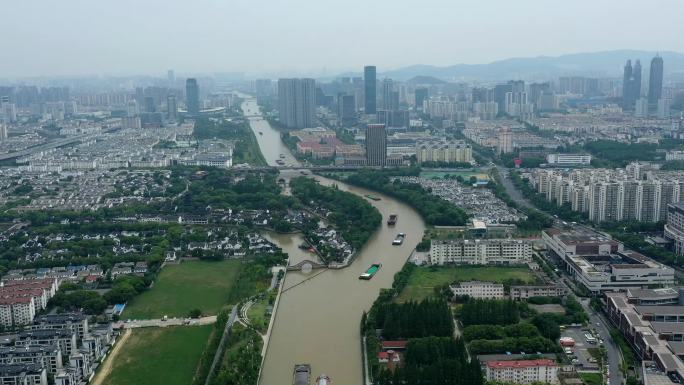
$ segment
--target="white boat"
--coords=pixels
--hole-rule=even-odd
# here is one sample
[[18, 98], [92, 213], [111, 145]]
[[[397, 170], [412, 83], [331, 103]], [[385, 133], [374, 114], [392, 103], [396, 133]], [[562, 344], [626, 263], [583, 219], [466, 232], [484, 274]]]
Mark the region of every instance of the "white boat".
[[324, 374], [321, 374], [316, 380], [316, 385], [332, 385], [332, 381], [331, 381], [330, 377]]
[[401, 245], [403, 242], [406, 236], [405, 233], [399, 233], [392, 242], [392, 245]]

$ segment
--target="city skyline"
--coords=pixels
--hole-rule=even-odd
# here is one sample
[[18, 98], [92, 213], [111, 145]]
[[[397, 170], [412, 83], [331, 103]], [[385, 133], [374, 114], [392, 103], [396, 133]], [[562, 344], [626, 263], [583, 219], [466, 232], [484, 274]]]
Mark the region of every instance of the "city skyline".
[[[534, 0], [524, 7], [501, 1], [473, 4], [432, 0], [420, 5], [386, 3], [382, 1], [369, 5], [356, 1], [342, 5], [313, 3], [303, 0], [257, 8], [245, 0], [227, 4], [205, 0], [193, 4], [193, 18], [187, 18], [187, 9], [173, 3], [154, 1], [144, 3], [103, 1], [85, 11], [81, 1], [70, 0], [56, 4], [41, 4], [38, 8], [35, 1], [17, 2], [6, 5], [6, 14], [16, 15], [0, 25], [2, 36], [15, 36], [6, 40], [6, 52], [13, 52], [0, 65], [0, 77], [47, 76], [68, 76], [102, 74], [153, 74], [173, 67], [180, 73], [231, 71], [254, 73], [262, 72], [329, 74], [357, 69], [370, 62], [381, 68], [391, 69], [418, 64], [444, 65], [484, 63], [515, 57], [555, 56], [576, 52], [591, 52], [626, 48], [684, 52], [684, 44], [677, 39], [679, 24], [677, 19], [682, 3], [668, 0], [660, 1], [659, 6], [646, 9], [623, 1], [609, 1], [598, 4], [582, 1], [558, 5], [549, 11], [543, 1]], [[624, 28], [624, 20], [640, 19], [639, 28]], [[108, 14], [107, 20], [99, 20], [98, 14]], [[517, 31], [513, 34], [505, 33], [512, 26]], [[612, 30], [621, 30], [620, 34], [605, 33]], [[255, 21], [259, 23], [259, 30], [252, 29]], [[368, 44], [347, 44], [366, 40]], [[303, 7], [307, 12], [294, 12]], [[51, 39], [44, 39], [48, 30]], [[673, 26], [664, 30], [661, 25]]]

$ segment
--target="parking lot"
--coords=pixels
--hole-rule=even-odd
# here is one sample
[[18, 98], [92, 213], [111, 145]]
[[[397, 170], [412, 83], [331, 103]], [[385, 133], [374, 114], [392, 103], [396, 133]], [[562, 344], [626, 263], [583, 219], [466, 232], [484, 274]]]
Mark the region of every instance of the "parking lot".
[[599, 368], [597, 363], [593, 360], [591, 355], [588, 350], [590, 348], [598, 348], [600, 347], [599, 343], [593, 344], [588, 343], [584, 335], [590, 332], [584, 330], [580, 327], [569, 327], [561, 332], [561, 337], [570, 337], [574, 339], [576, 345], [572, 348], [573, 353], [569, 359], [572, 360], [575, 356], [577, 360], [575, 364], [578, 370], [586, 371], [589, 370], [598, 370]]

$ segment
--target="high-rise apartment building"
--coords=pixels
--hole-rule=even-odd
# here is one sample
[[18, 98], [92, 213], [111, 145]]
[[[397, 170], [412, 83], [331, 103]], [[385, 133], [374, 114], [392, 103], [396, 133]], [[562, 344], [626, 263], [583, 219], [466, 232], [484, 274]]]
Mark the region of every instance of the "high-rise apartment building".
[[422, 87], [420, 88], [416, 88], [414, 92], [415, 96], [415, 106], [416, 110], [422, 110], [424, 101], [428, 99], [429, 95], [429, 92], [427, 88]]
[[499, 132], [499, 142], [498, 149], [499, 153], [512, 153], [513, 151], [512, 138], [512, 134], [511, 130], [507, 127], [502, 127]]
[[152, 113], [156, 112], [156, 104], [153, 96], [146, 96], [144, 99], [144, 104], [145, 112]]
[[660, 119], [666, 119], [670, 117], [670, 103], [671, 103], [670, 99], [664, 98], [659, 98], [657, 104], [657, 117]]
[[280, 123], [289, 128], [312, 128], [315, 124], [315, 110], [316, 106], [315, 93], [316, 93], [315, 80], [308, 78], [287, 78], [278, 80], [278, 95], [279, 115]]
[[199, 93], [199, 87], [196, 78], [188, 78], [186, 81], [186, 102], [187, 112], [189, 116], [195, 117], [199, 115], [200, 108]]
[[7, 126], [5, 124], [1, 123], [0, 124], [0, 141], [4, 140], [8, 138]]
[[386, 110], [394, 110], [398, 109], [398, 100], [399, 98], [397, 93], [395, 98], [394, 84], [392, 79], [385, 78], [382, 82], [382, 108]]
[[648, 99], [643, 97], [642, 98], [638, 98], [635, 103], [634, 110], [634, 115], [637, 117], [648, 117], [649, 113], [649, 106]]
[[506, 94], [513, 91], [513, 86], [510, 84], [500, 84], [495, 86], [494, 91], [494, 100], [498, 105], [498, 111], [502, 112], [506, 112]]
[[176, 96], [170, 93], [167, 97], [167, 119], [176, 121], [177, 117], [177, 103]]
[[630, 165], [626, 170], [584, 169], [577, 169], [568, 173], [561, 170], [541, 170], [537, 172], [535, 184], [538, 192], [544, 194], [547, 200], [554, 201], [559, 206], [569, 203], [574, 211], [587, 213], [590, 220], [595, 222], [614, 221], [632, 221], [657, 222], [666, 219], [668, 204], [681, 201], [684, 196], [684, 180], [665, 176], [657, 176], [649, 172], [646, 180], [642, 179], [643, 174], [634, 170], [634, 165]]
[[168, 87], [171, 88], [175, 87], [176, 78], [175, 75], [175, 71], [171, 69], [167, 71], [167, 79]]
[[651, 61], [649, 78], [648, 101], [650, 105], [656, 105], [658, 102], [662, 95], [663, 75], [663, 59], [657, 54]]
[[364, 98], [365, 108], [364, 112], [367, 114], [376, 114], [376, 88], [377, 84], [376, 73], [376, 66], [365, 66], [364, 69]]
[[2, 113], [4, 120], [5, 123], [15, 123], [17, 120], [17, 111], [16, 104], [12, 103], [3, 103], [2, 107]]
[[338, 116], [341, 120], [346, 121], [354, 119], [356, 116], [356, 100], [355, 95], [342, 94], [338, 94]]
[[255, 82], [255, 89], [256, 95], [257, 97], [272, 96], [273, 94], [273, 85], [271, 79], [257, 79]]
[[368, 124], [366, 132], [366, 147], [367, 165], [372, 166], [385, 166], [387, 154], [387, 141], [385, 125], [383, 124]]

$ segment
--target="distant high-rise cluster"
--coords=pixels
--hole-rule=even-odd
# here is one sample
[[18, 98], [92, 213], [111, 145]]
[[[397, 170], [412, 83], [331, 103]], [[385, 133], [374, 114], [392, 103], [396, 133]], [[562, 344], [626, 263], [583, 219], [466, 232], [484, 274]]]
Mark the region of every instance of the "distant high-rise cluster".
[[641, 65], [638, 59], [633, 67], [629, 59], [624, 67], [623, 80], [623, 109], [628, 110], [633, 110], [636, 117], [648, 117], [650, 112], [657, 111], [658, 117], [665, 118], [669, 117], [669, 100], [661, 100], [663, 95], [663, 59], [657, 54], [651, 61], [649, 72], [648, 92], [646, 95], [642, 94]]
[[306, 78], [284, 78], [278, 80], [278, 87], [279, 119], [282, 124], [289, 128], [309, 128], [314, 127], [316, 102], [315, 97], [316, 88], [314, 79]]

